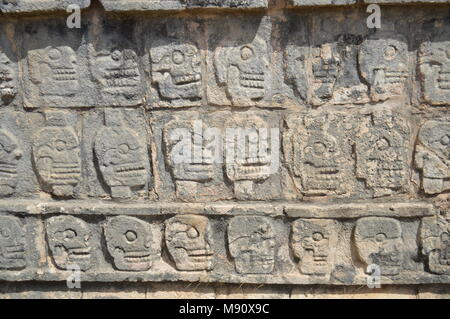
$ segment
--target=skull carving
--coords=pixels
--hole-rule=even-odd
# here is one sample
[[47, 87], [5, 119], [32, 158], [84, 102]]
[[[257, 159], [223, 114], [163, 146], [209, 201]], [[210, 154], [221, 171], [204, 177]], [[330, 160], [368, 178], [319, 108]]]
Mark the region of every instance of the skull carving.
[[431, 121], [427, 121], [422, 127], [419, 133], [419, 144], [416, 148], [415, 162], [417, 167], [422, 170], [422, 186], [427, 194], [436, 194], [450, 189], [450, 122]]
[[356, 246], [360, 260], [367, 265], [375, 264], [380, 267], [382, 275], [397, 275], [401, 269], [403, 261], [403, 246], [402, 231], [400, 223], [395, 219], [380, 217], [366, 217], [358, 220], [356, 226], [354, 234]]
[[65, 197], [69, 197], [74, 195], [74, 188], [80, 183], [81, 175], [80, 142], [73, 128], [68, 126], [64, 112], [51, 111], [46, 113], [46, 127], [37, 132], [33, 140], [33, 156], [39, 178], [44, 188], [56, 196]]
[[315, 195], [324, 195], [335, 192], [341, 193], [343, 177], [343, 155], [337, 140], [335, 137], [327, 133], [327, 125], [325, 116], [311, 119], [305, 119], [305, 127], [308, 133], [304, 135], [297, 134], [293, 137], [294, 141], [294, 153], [293, 170], [295, 176], [300, 177], [303, 191], [308, 194]]
[[261, 182], [266, 180], [274, 173], [274, 169], [278, 168], [279, 154], [279, 141], [277, 129], [269, 129], [269, 125], [263, 118], [256, 116], [244, 116], [239, 113], [239, 117], [232, 118], [227, 124], [226, 137], [226, 172], [227, 176], [235, 185], [235, 193], [242, 193], [239, 189], [241, 186], [251, 192], [254, 182]]
[[377, 114], [372, 118], [373, 124], [357, 141], [356, 145], [357, 167], [356, 173], [358, 177], [365, 179], [366, 186], [374, 191], [374, 196], [378, 197], [387, 195], [404, 188], [409, 178], [408, 153], [408, 147], [410, 130], [409, 126], [400, 119], [396, 119], [394, 115], [385, 115]]
[[450, 104], [450, 41], [445, 41], [441, 42], [425, 43], [420, 47], [419, 54], [419, 67], [421, 75], [422, 84], [424, 91], [424, 97], [427, 102], [433, 105], [441, 105]]
[[19, 160], [22, 156], [22, 152], [19, 147], [17, 139], [8, 131], [0, 128], [0, 196], [9, 196], [13, 194], [17, 185], [18, 180], [17, 173], [17, 168]]
[[165, 240], [169, 253], [174, 261], [177, 269], [181, 271], [209, 271], [213, 269], [214, 265], [212, 230], [209, 221], [206, 217], [193, 215], [181, 215], [170, 218], [165, 224]]
[[216, 50], [214, 58], [217, 80], [220, 85], [225, 85], [228, 94], [233, 105], [244, 106], [249, 106], [264, 99], [267, 93], [268, 89], [269, 57], [267, 43], [260, 35], [256, 35], [253, 41], [238, 47], [221, 47]]
[[90, 61], [92, 71], [94, 78], [100, 85], [101, 94], [105, 103], [109, 105], [116, 105], [118, 99], [123, 99], [126, 101], [138, 101], [142, 95], [141, 78], [138, 62], [138, 55], [131, 49], [113, 49], [109, 50], [104, 50], [97, 52], [92, 49], [92, 56]]
[[422, 248], [424, 255], [428, 257], [428, 266], [430, 271], [437, 274], [450, 274], [450, 229], [449, 216], [445, 216], [437, 215], [439, 216], [427, 217], [422, 219], [420, 234], [421, 238]]
[[232, 219], [228, 227], [228, 242], [230, 254], [234, 258], [236, 272], [243, 274], [268, 274], [273, 272], [275, 263], [276, 243], [275, 235], [270, 221], [266, 217], [250, 216], [239, 216]]
[[72, 264], [79, 266], [80, 270], [85, 271], [91, 268], [94, 261], [93, 256], [92, 235], [88, 224], [81, 219], [71, 216], [58, 216], [49, 218], [46, 222], [47, 238], [50, 251], [51, 251], [53, 259], [57, 267], [64, 270], [70, 268]]
[[336, 235], [334, 222], [331, 220], [319, 219], [315, 220], [311, 219], [299, 219], [294, 222], [292, 226], [292, 235], [291, 244], [294, 254], [299, 260], [299, 269], [303, 274], [310, 275], [326, 275], [330, 273], [333, 261], [333, 247], [336, 243]]
[[339, 55], [331, 45], [322, 45], [321, 47], [312, 49], [312, 75], [313, 81], [312, 85], [314, 93], [313, 96], [313, 102], [316, 106], [330, 100], [333, 96], [335, 86], [340, 70], [340, 65], [341, 63]]
[[80, 88], [76, 53], [70, 46], [59, 46], [57, 47], [48, 47], [41, 49], [29, 51], [28, 60], [28, 65], [31, 81], [39, 87], [40, 94], [46, 96], [61, 96], [65, 97], [72, 96], [78, 93]]
[[0, 216], [0, 269], [13, 269], [18, 270], [26, 268], [25, 247], [26, 243], [25, 236], [25, 231], [21, 223], [19, 218], [11, 216]]
[[201, 79], [202, 81], [201, 70], [201, 63], [199, 51], [196, 46], [190, 43], [176, 43], [167, 43], [155, 44], [151, 50], [152, 76], [152, 82], [158, 86], [159, 92], [161, 99], [170, 101], [177, 100], [200, 100], [202, 96]]
[[126, 216], [117, 216], [109, 219], [104, 228], [108, 251], [113, 258], [115, 266], [120, 270], [133, 271], [144, 271], [149, 270], [152, 266], [156, 253], [153, 248], [155, 237], [149, 224], [137, 218]]
[[171, 169], [175, 180], [184, 181], [205, 182], [213, 179], [214, 169], [213, 165], [216, 150], [215, 137], [209, 135], [207, 130], [202, 130], [202, 121], [179, 120], [175, 120], [168, 123], [164, 130], [164, 145], [166, 153], [166, 162]]
[[402, 95], [406, 80], [409, 76], [408, 65], [408, 49], [405, 41], [390, 39], [368, 39], [361, 46], [359, 54], [359, 64], [362, 76], [370, 86], [371, 96], [374, 101], [385, 100], [394, 95]]
[[95, 139], [94, 149], [103, 178], [111, 190], [111, 196], [114, 198], [128, 198], [132, 196], [132, 189], [141, 188], [147, 185], [148, 175], [148, 156], [146, 146], [142, 145], [137, 133], [124, 125], [122, 118], [122, 113], [118, 110], [105, 110], [105, 125], [107, 126], [100, 130]]
[[4, 104], [8, 104], [13, 100], [17, 93], [17, 87], [16, 89], [17, 84], [16, 75], [13, 69], [12, 63], [5, 53], [0, 51], [0, 99]]

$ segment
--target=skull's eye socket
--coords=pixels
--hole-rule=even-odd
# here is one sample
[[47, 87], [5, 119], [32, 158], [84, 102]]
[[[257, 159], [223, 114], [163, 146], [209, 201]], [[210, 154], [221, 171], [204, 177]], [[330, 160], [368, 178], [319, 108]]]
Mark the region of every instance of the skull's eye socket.
[[375, 144], [376, 149], [381, 150], [379, 151], [387, 150], [385, 149], [389, 148], [389, 141], [387, 139], [383, 138], [381, 139], [379, 139]]
[[120, 146], [119, 144], [118, 150], [120, 154], [126, 154], [128, 153], [130, 149], [128, 145], [126, 144], [121, 144]]
[[125, 237], [128, 242], [132, 242], [136, 241], [137, 237], [137, 233], [131, 230], [130, 230], [125, 233]]
[[389, 61], [394, 59], [397, 54], [397, 49], [393, 46], [387, 46], [384, 51], [384, 55], [385, 59]]
[[315, 142], [313, 148], [314, 152], [316, 155], [320, 155], [324, 154], [327, 148], [325, 144], [321, 142]]
[[76, 237], [77, 235], [76, 231], [71, 229], [69, 229], [64, 232], [64, 240], [70, 240]]
[[116, 61], [117, 61], [121, 60], [122, 56], [122, 52], [121, 52], [118, 50], [114, 50], [111, 55], [111, 58]]
[[0, 234], [5, 238], [9, 238], [11, 234], [9, 229], [7, 228], [4, 228], [0, 229]]
[[66, 142], [61, 140], [57, 140], [55, 143], [55, 147], [58, 151], [62, 151], [66, 149]]
[[254, 54], [254, 53], [253, 49], [248, 46], [245, 46], [241, 48], [241, 57], [243, 60], [247, 60], [251, 58]]
[[387, 238], [385, 234], [381, 233], [380, 233], [375, 236], [375, 240], [380, 243], [384, 242], [386, 239]]
[[199, 237], [199, 232], [193, 227], [191, 227], [187, 232], [187, 236], [192, 239], [195, 238]]
[[172, 55], [172, 59], [175, 64], [182, 64], [184, 62], [185, 58], [184, 54], [180, 51], [174, 51]]
[[324, 238], [323, 234], [319, 232], [314, 232], [316, 233], [313, 233], [312, 237], [314, 241], [320, 241]]
[[450, 142], [450, 135], [446, 135], [442, 137], [440, 141], [442, 145], [448, 145]]
[[50, 59], [55, 61], [60, 59], [61, 57], [61, 53], [58, 49], [54, 48], [48, 51], [48, 55]]

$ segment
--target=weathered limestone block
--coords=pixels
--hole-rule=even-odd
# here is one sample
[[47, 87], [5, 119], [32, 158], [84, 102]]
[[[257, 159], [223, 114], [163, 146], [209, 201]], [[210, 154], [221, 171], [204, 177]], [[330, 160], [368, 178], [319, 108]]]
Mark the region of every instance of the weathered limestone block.
[[429, 270], [433, 273], [442, 274], [450, 274], [450, 232], [448, 215], [443, 215], [441, 216], [436, 216], [424, 218], [422, 221], [420, 235], [423, 254], [427, 257], [428, 265]]
[[148, 154], [147, 141], [140, 138], [138, 132], [127, 126], [124, 121], [123, 111], [110, 109], [104, 111], [104, 127], [97, 133], [94, 143], [94, 150], [98, 165], [103, 179], [110, 189], [112, 198], [129, 198], [133, 196], [133, 191], [148, 187], [148, 182], [151, 177]]
[[406, 83], [410, 76], [409, 65], [409, 58], [407, 40], [399, 36], [394, 38], [386, 38], [378, 37], [366, 39], [361, 46], [359, 54], [359, 66], [363, 77], [370, 87], [370, 96], [372, 100], [376, 102], [385, 100], [395, 96], [405, 96], [405, 91]]
[[224, 145], [225, 161], [225, 169], [227, 178], [232, 182], [236, 198], [241, 199], [259, 199], [263, 195], [265, 199], [270, 196], [277, 197], [277, 189], [273, 189], [271, 185], [275, 186], [279, 183], [280, 163], [280, 131], [275, 118], [262, 113], [253, 113], [249, 112], [245, 114], [236, 114], [231, 116], [225, 123], [225, 141]]
[[148, 11], [171, 10], [179, 10], [189, 8], [236, 8], [240, 9], [253, 8], [265, 8], [268, 4], [268, 0], [100, 0], [106, 11]]
[[274, 268], [277, 245], [276, 240], [276, 235], [273, 230], [270, 220], [264, 217], [254, 216], [237, 216], [232, 219], [228, 226], [228, 245], [230, 253], [235, 262], [236, 271], [241, 274], [269, 274], [273, 272]]
[[113, 257], [114, 263], [118, 270], [133, 271], [147, 271], [152, 267], [154, 259], [160, 255], [161, 245], [161, 238], [151, 225], [137, 218], [126, 216], [116, 216], [108, 219], [107, 223], [104, 227], [104, 233], [106, 238], [106, 242], [109, 254]]
[[193, 106], [201, 106], [204, 98], [204, 75], [206, 74], [205, 57], [205, 51], [201, 44], [202, 35], [204, 31], [201, 23], [195, 20], [180, 19], [180, 21], [165, 20], [150, 22], [146, 27], [146, 46], [149, 53], [150, 75], [151, 81], [150, 94], [148, 103], [151, 108], [175, 108]]
[[316, 112], [294, 116], [287, 116], [285, 122], [288, 129], [285, 133], [283, 139], [285, 160], [291, 172], [296, 186], [303, 194], [314, 196], [351, 194], [355, 192], [356, 180], [353, 172], [355, 163], [352, 157], [352, 146], [354, 142], [354, 135], [356, 118], [350, 114], [325, 112]]
[[424, 123], [420, 130], [418, 138], [419, 143], [416, 147], [415, 160], [416, 167], [421, 170], [422, 176], [422, 186], [426, 194], [437, 194], [450, 189], [450, 121], [439, 121], [431, 120]]
[[276, 82], [275, 75], [271, 66], [271, 55], [270, 40], [272, 29], [272, 22], [270, 18], [256, 16], [239, 22], [233, 17], [220, 18], [207, 22], [209, 33], [214, 35], [209, 38], [207, 63], [211, 68], [208, 73], [208, 103], [213, 105], [226, 106], [247, 107], [251, 106], [270, 107], [276, 106], [272, 100], [272, 83]]
[[88, 61], [85, 47], [83, 41], [85, 37], [84, 29], [68, 29], [65, 19], [55, 19], [44, 22], [25, 22], [22, 36], [23, 40], [25, 58], [21, 60], [23, 72], [24, 102], [26, 108], [53, 107], [57, 108], [78, 107], [88, 107], [96, 105], [97, 98], [94, 85], [84, 75], [89, 74]]
[[94, 197], [110, 197], [119, 199], [143, 197], [148, 197], [148, 191], [152, 186], [153, 181], [151, 168], [150, 151], [148, 146], [150, 135], [147, 135], [148, 131], [145, 116], [141, 110], [121, 109], [114, 109], [94, 110], [85, 114], [83, 125], [83, 138], [82, 149], [84, 171], [83, 186], [88, 195]]
[[291, 243], [294, 254], [299, 260], [298, 266], [301, 273], [307, 275], [322, 276], [329, 275], [334, 267], [334, 260], [336, 252], [334, 248], [337, 244], [337, 237], [338, 233], [335, 221], [324, 219], [299, 219], [292, 223], [292, 236]]
[[383, 275], [398, 275], [401, 270], [404, 256], [402, 231], [400, 223], [395, 219], [379, 217], [366, 217], [358, 220], [355, 229], [355, 244], [357, 248], [359, 258], [367, 265], [377, 265]]
[[212, 230], [208, 219], [202, 216], [188, 215], [179, 215], [166, 221], [165, 226], [165, 241], [170, 255], [175, 263], [176, 268], [181, 271], [211, 271], [214, 267], [215, 263], [214, 258]]
[[93, 267], [96, 261], [93, 252], [96, 247], [93, 243], [93, 237], [90, 225], [81, 219], [71, 216], [58, 216], [49, 218], [46, 222], [47, 238], [49, 249], [51, 252], [53, 260], [57, 268], [62, 269], [78, 269], [82, 271], [88, 270]]
[[101, 30], [96, 30], [95, 34], [89, 33], [88, 57], [90, 70], [93, 80], [97, 87], [100, 97], [98, 106], [133, 106], [143, 104], [145, 98], [146, 84], [144, 72], [143, 49], [140, 45], [141, 41], [136, 37], [137, 22], [112, 20], [102, 21]]
[[38, 177], [43, 189], [57, 197], [75, 197], [79, 191], [78, 187], [81, 181], [81, 152], [80, 139], [75, 127], [77, 124], [77, 115], [73, 113], [72, 114], [62, 111], [48, 111], [45, 113], [46, 121], [45, 127], [41, 128], [33, 137], [33, 157]]
[[4, 13], [25, 13], [47, 11], [66, 11], [70, 5], [74, 5], [82, 9], [86, 8], [90, 6], [91, 2], [90, 0], [4, 0], [0, 5], [0, 11]]
[[409, 150], [411, 135], [411, 129], [406, 119], [398, 112], [386, 109], [375, 111], [367, 116], [363, 121], [359, 128], [358, 136], [356, 142], [356, 176], [365, 180], [365, 184], [367, 188], [373, 191], [373, 196], [376, 197], [384, 196], [398, 192], [405, 192], [409, 185], [411, 170], [409, 166], [412, 157]]
[[419, 52], [419, 66], [424, 94], [424, 98], [426, 102], [432, 105], [446, 105], [450, 104], [450, 41], [446, 41], [442, 42], [426, 42], [421, 45]]
[[[342, 105], [347, 104], [363, 104], [369, 102], [368, 87], [360, 77], [358, 63], [358, 54], [362, 41], [367, 35], [368, 29], [357, 19], [347, 12], [343, 11], [339, 14], [345, 16], [345, 21], [338, 21], [336, 15], [328, 13], [321, 19], [312, 18], [312, 25], [307, 25], [306, 18], [298, 15], [290, 15], [290, 27], [285, 31], [289, 33], [285, 50], [284, 63], [287, 83], [291, 85], [294, 90], [294, 94], [299, 98], [300, 102], [317, 106], [332, 104]], [[308, 30], [318, 30], [317, 34]]]
[[13, 33], [15, 26], [10, 23], [0, 23], [0, 106], [10, 105], [12, 103], [17, 99], [19, 89], [19, 73], [17, 52], [14, 51], [7, 37], [7, 33]]

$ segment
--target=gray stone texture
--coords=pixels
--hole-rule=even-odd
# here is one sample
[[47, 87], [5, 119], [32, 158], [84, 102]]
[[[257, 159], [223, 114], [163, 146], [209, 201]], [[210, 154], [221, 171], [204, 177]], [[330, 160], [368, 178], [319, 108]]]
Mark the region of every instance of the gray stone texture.
[[[104, 1], [83, 11], [81, 29], [69, 29], [62, 13], [43, 15], [31, 11], [65, 9], [16, 1], [0, 24], [0, 266], [0, 297], [45, 297], [69, 295], [57, 282], [66, 280], [68, 271], [79, 269], [86, 287], [70, 295], [75, 298], [148, 297], [302, 297], [364, 296], [376, 298], [381, 295], [370, 291], [345, 293], [338, 289], [366, 285], [369, 274], [378, 269], [387, 295], [405, 297], [445, 295], [449, 292], [436, 287], [450, 283], [450, 156], [450, 93], [449, 5], [382, 6], [382, 30], [368, 29], [364, 3], [345, 2], [287, 1], [271, 2], [269, 10], [229, 10], [220, 8], [260, 8], [270, 5], [263, 1]], [[179, 285], [185, 283], [204, 285], [197, 293]], [[187, 9], [183, 12], [124, 13], [107, 11], [172, 11]], [[293, 4], [310, 6], [306, 9], [293, 8]], [[250, 289], [264, 284], [263, 290]], [[421, 286], [413, 291], [407, 285]]]

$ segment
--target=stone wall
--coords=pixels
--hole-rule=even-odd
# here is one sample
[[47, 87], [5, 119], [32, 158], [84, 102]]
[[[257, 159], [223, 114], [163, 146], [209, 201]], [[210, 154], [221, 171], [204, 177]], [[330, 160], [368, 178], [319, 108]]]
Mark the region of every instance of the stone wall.
[[[450, 278], [450, 1], [264, 0], [134, 0], [64, 1], [11, 0], [0, 3], [0, 297], [118, 297], [179, 298], [263, 297], [304, 298], [448, 297]], [[381, 3], [381, 29], [367, 27], [368, 3]], [[81, 28], [68, 28], [66, 7], [76, 3], [81, 9]], [[82, 289], [68, 289], [65, 282], [79, 270]], [[366, 284], [381, 279], [382, 289], [369, 289]]]

